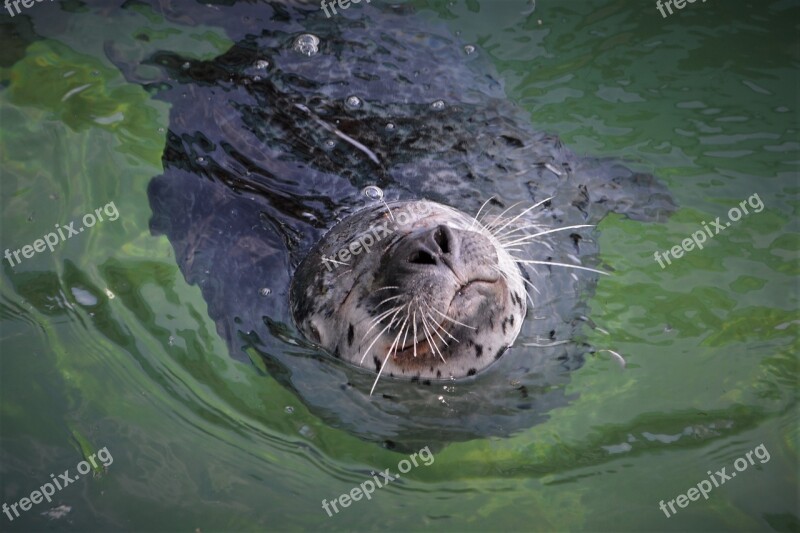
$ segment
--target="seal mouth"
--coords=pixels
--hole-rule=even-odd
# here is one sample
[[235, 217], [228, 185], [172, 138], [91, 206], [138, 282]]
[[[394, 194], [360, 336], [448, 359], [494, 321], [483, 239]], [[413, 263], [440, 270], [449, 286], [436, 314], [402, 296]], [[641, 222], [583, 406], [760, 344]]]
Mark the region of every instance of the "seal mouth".
[[475, 288], [477, 289], [484, 288], [484, 289], [492, 287], [498, 283], [499, 279], [487, 279], [477, 278], [462, 284], [456, 292], [451, 302], [449, 307], [452, 307], [454, 300], [458, 297], [464, 295], [464, 291], [469, 288]]
[[423, 339], [399, 351], [393, 355], [393, 359], [404, 359], [423, 358], [431, 355], [435, 357], [439, 354], [437, 353], [433, 353], [430, 344], [427, 339], [423, 338]]
[[[417, 331], [422, 333], [422, 339], [412, 343], [396, 351], [393, 355], [393, 359], [422, 358], [430, 356], [438, 359], [442, 355], [446, 357], [448, 345], [452, 342], [460, 342], [452, 332], [457, 326], [473, 328], [467, 324], [462, 324], [448, 313], [447, 318], [443, 317], [435, 325], [427, 323], [427, 336], [425, 326], [418, 326]], [[498, 283], [500, 279], [487, 279], [477, 278], [462, 284], [455, 292], [447, 308], [448, 312], [452, 309], [456, 301], [467, 297], [466, 291], [475, 290], [479, 292], [492, 291], [494, 286]]]

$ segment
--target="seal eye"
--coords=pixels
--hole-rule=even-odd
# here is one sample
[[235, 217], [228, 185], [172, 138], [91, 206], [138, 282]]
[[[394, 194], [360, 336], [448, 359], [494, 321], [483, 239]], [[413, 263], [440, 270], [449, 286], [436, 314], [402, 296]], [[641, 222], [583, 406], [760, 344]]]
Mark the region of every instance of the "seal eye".
[[309, 325], [310, 335], [311, 340], [316, 343], [320, 343], [320, 339], [321, 339], [318, 328], [317, 328], [313, 323]]

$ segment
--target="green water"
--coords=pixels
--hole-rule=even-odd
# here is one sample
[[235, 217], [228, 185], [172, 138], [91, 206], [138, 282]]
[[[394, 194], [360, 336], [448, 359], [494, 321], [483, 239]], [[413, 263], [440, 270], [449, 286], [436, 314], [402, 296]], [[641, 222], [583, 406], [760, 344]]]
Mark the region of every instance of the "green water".
[[[106, 472], [85, 476], [11, 522], [0, 514], [3, 530], [408, 530], [485, 531], [800, 530], [798, 487], [798, 202], [800, 2], [697, 2], [664, 19], [651, 2], [539, 0], [531, 14], [529, 2], [468, 0], [464, 2], [415, 2], [422, 17], [440, 20], [491, 57], [505, 81], [507, 94], [529, 112], [536, 127], [556, 133], [577, 153], [619, 157], [662, 178], [681, 207], [667, 223], [641, 223], [611, 215], [599, 227], [601, 258], [614, 275], [603, 278], [590, 300], [591, 318], [611, 335], [588, 329], [588, 342], [623, 353], [628, 363], [624, 370], [604, 352], [573, 373], [566, 392], [574, 399], [540, 424], [510, 438], [455, 443], [435, 452], [435, 460], [329, 518], [320, 506], [407, 457], [360, 440], [315, 418], [292, 393], [254, 367], [230, 359], [198, 289], [185, 283], [166, 238], [150, 236], [146, 183], [160, 172], [169, 107], [127, 81], [105, 56], [103, 42], [112, 37], [123, 43], [145, 34], [156, 47], [199, 58], [213, 58], [232, 44], [220, 28], [178, 25], [143, 6], [114, 21], [71, 2], [36, 3], [29, 10], [63, 10], [59, 23], [42, 28], [2, 11], [0, 53], [0, 184], [2, 249], [17, 249], [113, 201], [120, 218], [106, 221], [12, 267], [4, 258], [0, 291], [0, 488], [9, 505], [103, 447], [114, 457]], [[755, 193], [764, 205], [662, 270], [652, 255], [671, 248]], [[763, 443], [770, 454], [668, 519], [658, 507], [709, 477]], [[51, 519], [40, 513], [63, 504], [72, 508], [65, 517]]]

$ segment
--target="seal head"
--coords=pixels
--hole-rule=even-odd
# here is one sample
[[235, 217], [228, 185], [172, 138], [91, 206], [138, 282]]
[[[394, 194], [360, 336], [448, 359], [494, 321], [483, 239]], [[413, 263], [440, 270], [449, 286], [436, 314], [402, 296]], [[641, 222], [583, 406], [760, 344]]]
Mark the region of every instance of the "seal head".
[[452, 208], [431, 201], [400, 201], [367, 208], [348, 217], [333, 228], [300, 265], [294, 277], [291, 291], [293, 316], [300, 330], [310, 339], [337, 357], [384, 375], [417, 379], [449, 379], [470, 376], [487, 367], [509, 347], [519, 332], [526, 313], [524, 284], [521, 270], [491, 231], [474, 218]]

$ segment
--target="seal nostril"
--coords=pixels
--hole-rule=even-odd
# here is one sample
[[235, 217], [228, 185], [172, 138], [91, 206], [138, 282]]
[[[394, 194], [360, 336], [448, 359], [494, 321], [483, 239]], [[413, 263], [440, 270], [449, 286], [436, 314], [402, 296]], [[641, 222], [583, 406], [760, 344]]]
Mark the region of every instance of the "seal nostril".
[[434, 240], [440, 249], [442, 253], [446, 254], [450, 252], [450, 239], [447, 232], [443, 226], [439, 226], [436, 230], [434, 234]]
[[438, 264], [432, 255], [425, 251], [415, 251], [409, 256], [408, 261], [409, 263], [418, 264], [426, 264], [433, 265]]

